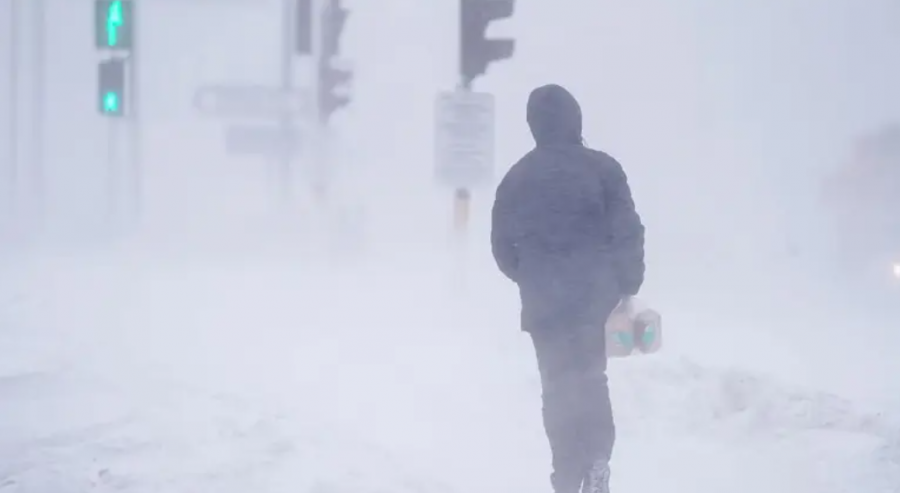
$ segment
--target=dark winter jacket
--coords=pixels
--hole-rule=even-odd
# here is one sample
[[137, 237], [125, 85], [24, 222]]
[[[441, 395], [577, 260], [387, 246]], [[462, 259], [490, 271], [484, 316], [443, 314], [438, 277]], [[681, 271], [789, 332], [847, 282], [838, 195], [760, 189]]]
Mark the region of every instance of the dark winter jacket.
[[584, 147], [582, 136], [582, 116], [579, 104], [568, 91], [558, 85], [548, 85], [534, 89], [527, 102], [527, 120], [537, 145], [513, 166], [499, 184], [493, 208], [491, 238], [493, 255], [500, 270], [519, 286], [522, 305], [522, 330], [562, 330], [592, 324], [602, 328], [605, 319], [620, 299], [637, 293], [644, 280], [644, 228], [635, 207], [625, 173], [619, 163], [609, 155]]

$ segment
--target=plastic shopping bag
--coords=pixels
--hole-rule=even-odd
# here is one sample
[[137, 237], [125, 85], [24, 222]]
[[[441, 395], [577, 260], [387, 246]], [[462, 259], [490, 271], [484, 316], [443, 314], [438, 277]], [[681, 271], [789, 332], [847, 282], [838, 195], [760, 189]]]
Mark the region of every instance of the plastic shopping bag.
[[660, 314], [651, 308], [644, 306], [642, 302], [632, 297], [621, 301], [610, 315], [606, 323], [606, 340], [607, 356], [613, 358], [630, 356], [636, 353], [641, 354], [650, 354], [660, 351], [662, 344], [662, 327]]

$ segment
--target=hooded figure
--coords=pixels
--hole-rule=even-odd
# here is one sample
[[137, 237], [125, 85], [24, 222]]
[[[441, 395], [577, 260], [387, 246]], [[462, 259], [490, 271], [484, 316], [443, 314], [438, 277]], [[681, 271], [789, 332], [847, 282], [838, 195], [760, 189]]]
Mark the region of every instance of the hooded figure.
[[499, 184], [492, 212], [491, 244], [494, 257], [501, 272], [518, 285], [521, 301], [521, 326], [534, 341], [542, 383], [544, 424], [554, 458], [551, 482], [556, 493], [604, 493], [608, 491], [609, 465], [615, 434], [606, 375], [605, 321], [619, 302], [638, 293], [644, 279], [644, 228], [635, 207], [622, 165], [609, 155], [585, 147], [582, 136], [582, 112], [577, 100], [565, 89], [555, 84], [535, 88], [527, 102], [527, 120], [537, 145], [513, 166]]

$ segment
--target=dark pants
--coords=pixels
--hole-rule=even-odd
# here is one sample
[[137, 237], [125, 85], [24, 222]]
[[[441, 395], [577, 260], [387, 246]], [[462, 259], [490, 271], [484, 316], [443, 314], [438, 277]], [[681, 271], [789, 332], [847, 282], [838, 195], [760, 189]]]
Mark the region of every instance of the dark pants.
[[555, 493], [575, 493], [579, 491], [583, 480], [594, 463], [599, 459], [610, 460], [615, 438], [615, 432], [606, 373], [607, 364], [604, 328], [600, 327], [588, 327], [578, 330], [532, 333], [542, 384], [543, 416], [545, 430], [551, 446], [553, 466], [551, 480]]

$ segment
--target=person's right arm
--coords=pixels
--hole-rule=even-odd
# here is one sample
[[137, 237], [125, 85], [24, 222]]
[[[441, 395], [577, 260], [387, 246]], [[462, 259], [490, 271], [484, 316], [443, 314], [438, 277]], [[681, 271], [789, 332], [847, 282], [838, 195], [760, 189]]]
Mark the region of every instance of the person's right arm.
[[603, 168], [605, 176], [603, 178], [606, 210], [611, 238], [611, 245], [622, 297], [636, 296], [644, 281], [645, 269], [644, 250], [645, 228], [636, 209], [627, 177], [620, 163], [608, 155], [604, 155], [605, 162]]

